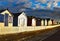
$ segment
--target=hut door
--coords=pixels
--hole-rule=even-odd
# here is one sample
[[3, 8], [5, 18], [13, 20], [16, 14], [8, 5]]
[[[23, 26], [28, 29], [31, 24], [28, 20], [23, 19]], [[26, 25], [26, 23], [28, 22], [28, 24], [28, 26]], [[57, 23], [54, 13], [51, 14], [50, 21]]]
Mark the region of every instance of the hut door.
[[13, 18], [13, 26], [18, 26], [18, 18], [19, 17], [15, 16]]
[[21, 18], [20, 23], [21, 26], [24, 26], [25, 24], [25, 19]]
[[32, 26], [32, 20], [33, 19], [29, 18], [27, 20], [27, 26]]
[[8, 14], [5, 14], [4, 19], [4, 25], [7, 26], [8, 26]]
[[36, 22], [36, 26], [41, 26], [41, 20], [37, 20]]

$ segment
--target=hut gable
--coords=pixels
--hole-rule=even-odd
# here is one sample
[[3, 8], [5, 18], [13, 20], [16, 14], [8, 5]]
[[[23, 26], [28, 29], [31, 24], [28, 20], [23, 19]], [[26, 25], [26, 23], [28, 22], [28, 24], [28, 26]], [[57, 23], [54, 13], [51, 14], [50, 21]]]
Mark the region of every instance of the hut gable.
[[12, 14], [8, 11], [10, 10], [5, 10], [0, 13], [4, 15], [7, 14], [10, 16], [12, 16]]
[[26, 17], [26, 15], [23, 11], [18, 17]]

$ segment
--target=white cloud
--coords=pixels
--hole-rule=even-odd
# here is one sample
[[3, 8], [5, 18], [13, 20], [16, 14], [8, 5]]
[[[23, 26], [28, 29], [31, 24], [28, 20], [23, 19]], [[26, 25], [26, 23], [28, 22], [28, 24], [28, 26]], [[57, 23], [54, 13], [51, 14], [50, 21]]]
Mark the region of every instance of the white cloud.
[[32, 6], [32, 2], [26, 2], [28, 3], [24, 4], [24, 7], [26, 7], [30, 8]]
[[26, 3], [30, 1], [28, 0], [19, 0], [15, 3], [25, 2]]
[[48, 1], [46, 0], [35, 0], [38, 2], [46, 3]]
[[56, 2], [60, 1], [60, 0], [53, 0]]
[[13, 2], [17, 0], [15, 0], [6, 0], [9, 2]]
[[57, 7], [58, 3], [56, 2], [54, 2], [53, 5], [55, 7]]
[[47, 8], [51, 8], [52, 3], [50, 2], [48, 3], [47, 4]]
[[32, 8], [34, 9], [44, 9], [44, 6], [40, 6], [42, 5], [39, 3], [34, 5], [36, 6], [34, 7]]
[[35, 8], [37, 7], [32, 7], [33, 10], [37, 9]]
[[51, 8], [51, 6], [56, 7], [57, 7], [58, 3], [59, 0], [50, 0], [48, 4], [47, 2], [47, 8]]
[[[47, 8], [51, 8], [51, 7], [53, 3], [53, 7], [59, 7], [57, 6], [58, 4], [58, 3], [60, 0], [35, 0], [36, 2], [47, 3], [45, 2], [49, 1], [47, 4]], [[37, 5], [37, 7], [38, 7], [38, 6]]]
[[28, 2], [30, 0], [0, 0], [1, 1], [3, 1], [14, 2], [18, 3], [23, 2]]
[[[25, 8], [30, 8], [31, 7], [33, 3], [31, 2], [28, 1], [30, 0], [0, 0], [1, 1], [8, 1], [9, 3], [12, 2], [12, 3], [15, 2], [16, 4], [20, 4], [22, 2], [26, 3], [23, 5], [17, 5], [21, 7], [22, 6], [27, 7]], [[57, 7], [58, 4], [56, 3], [59, 1], [60, 1], [60, 0], [54, 0], [49, 0], [49, 3], [47, 3], [47, 8], [51, 8], [52, 3], [54, 7]], [[31, 8], [35, 9], [38, 8], [43, 8], [43, 6], [40, 6], [40, 3], [34, 5], [36, 6]], [[36, 2], [46, 3], [48, 0], [33, 0]], [[10, 3], [8, 6], [12, 6]], [[54, 1], [56, 2], [53, 2]], [[0, 5], [1, 5], [1, 4], [0, 3]]]
[[8, 0], [6, 1], [12, 2], [16, 1], [16, 3], [23, 2], [27, 2], [29, 0]]
[[40, 3], [36, 4], [35, 5], [36, 8], [40, 8]]
[[25, 9], [19, 9], [19, 12], [27, 10]]

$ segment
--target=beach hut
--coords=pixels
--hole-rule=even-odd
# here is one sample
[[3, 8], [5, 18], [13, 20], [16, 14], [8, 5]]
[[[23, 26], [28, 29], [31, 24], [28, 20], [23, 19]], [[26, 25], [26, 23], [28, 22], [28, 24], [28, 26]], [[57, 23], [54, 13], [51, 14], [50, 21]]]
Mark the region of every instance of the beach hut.
[[[2, 10], [1, 14], [4, 15], [4, 26], [8, 26], [8, 24], [9, 22], [12, 23], [13, 17], [12, 15], [8, 9]], [[9, 17], [9, 16], [11, 16]], [[10, 18], [11, 17], [11, 18]], [[9, 20], [10, 20], [10, 21]]]
[[27, 17], [23, 11], [18, 17], [18, 26], [27, 26]]

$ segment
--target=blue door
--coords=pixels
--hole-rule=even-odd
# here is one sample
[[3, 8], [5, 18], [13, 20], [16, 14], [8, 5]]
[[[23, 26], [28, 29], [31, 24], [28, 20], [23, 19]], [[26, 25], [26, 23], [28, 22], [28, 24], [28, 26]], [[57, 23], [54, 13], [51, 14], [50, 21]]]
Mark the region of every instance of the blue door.
[[8, 14], [5, 14], [4, 19], [4, 25], [7, 26], [8, 26]]

